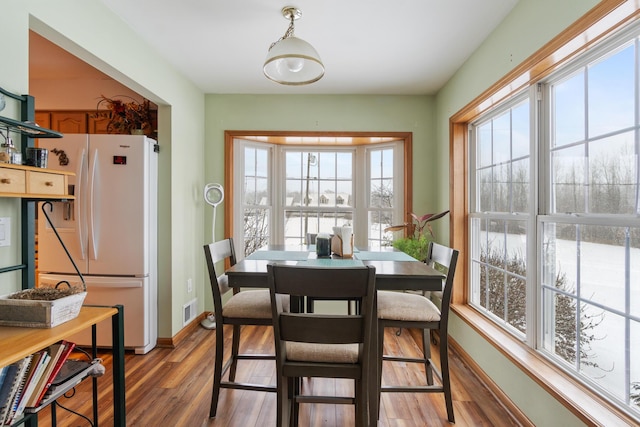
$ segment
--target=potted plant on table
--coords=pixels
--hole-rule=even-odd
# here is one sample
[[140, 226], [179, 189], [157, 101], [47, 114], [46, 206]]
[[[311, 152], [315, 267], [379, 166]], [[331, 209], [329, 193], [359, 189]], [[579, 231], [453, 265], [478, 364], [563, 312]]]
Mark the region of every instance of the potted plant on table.
[[399, 225], [395, 225], [385, 228], [384, 232], [392, 232], [404, 230], [406, 234], [401, 238], [393, 240], [392, 245], [395, 248], [404, 252], [420, 261], [424, 261], [426, 258], [429, 244], [435, 237], [430, 223], [441, 218], [450, 212], [447, 210], [442, 212], [426, 214], [419, 216], [413, 213], [410, 214], [413, 220], [412, 222]]
[[125, 134], [139, 134], [150, 135], [152, 131], [152, 115], [150, 105], [150, 101], [144, 98], [142, 104], [131, 98], [129, 102], [119, 99], [109, 98], [102, 95], [97, 105], [97, 109], [104, 105], [110, 110], [110, 117], [107, 129], [108, 133]]

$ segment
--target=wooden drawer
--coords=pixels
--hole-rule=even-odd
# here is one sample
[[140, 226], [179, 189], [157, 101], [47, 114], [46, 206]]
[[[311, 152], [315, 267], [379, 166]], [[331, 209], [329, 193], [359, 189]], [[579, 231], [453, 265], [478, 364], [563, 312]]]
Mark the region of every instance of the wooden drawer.
[[0, 168], [0, 193], [23, 193], [26, 191], [25, 178], [25, 171], [23, 170], [14, 169]]
[[27, 193], [32, 194], [62, 195], [66, 195], [66, 177], [62, 175], [58, 175], [44, 172], [27, 171], [28, 176]]

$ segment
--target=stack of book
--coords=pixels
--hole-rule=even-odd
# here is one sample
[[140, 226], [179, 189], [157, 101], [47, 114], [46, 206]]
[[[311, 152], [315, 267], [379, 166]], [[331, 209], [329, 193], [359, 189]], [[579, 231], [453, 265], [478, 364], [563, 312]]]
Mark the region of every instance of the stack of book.
[[0, 425], [10, 425], [20, 418], [26, 408], [37, 407], [44, 397], [75, 346], [72, 342], [62, 341], [44, 350], [28, 356], [10, 365], [0, 368]]

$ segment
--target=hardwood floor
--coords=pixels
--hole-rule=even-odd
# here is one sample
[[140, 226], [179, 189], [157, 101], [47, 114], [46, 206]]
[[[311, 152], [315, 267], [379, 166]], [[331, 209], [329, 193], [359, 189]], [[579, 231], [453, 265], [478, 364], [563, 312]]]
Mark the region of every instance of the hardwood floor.
[[[208, 419], [211, 394], [214, 351], [214, 332], [199, 327], [175, 349], [157, 348], [146, 355], [125, 354], [127, 426], [261, 427], [275, 425], [276, 393], [270, 393], [222, 389], [217, 419]], [[518, 424], [452, 352], [450, 356], [456, 426], [513, 426]], [[383, 393], [379, 427], [449, 426], [442, 394], [424, 394]], [[353, 424], [353, 409], [351, 405], [303, 405], [301, 407], [300, 427], [327, 426], [348, 426]], [[240, 361], [236, 380], [265, 384], [275, 383], [275, 366], [273, 361]], [[107, 352], [103, 356], [107, 374], [99, 380], [99, 425], [113, 425], [111, 370], [111, 358]], [[246, 327], [243, 331], [244, 346], [241, 351], [261, 353], [273, 352], [272, 329], [265, 327]], [[415, 364], [384, 364], [383, 383], [411, 380], [420, 385], [424, 376], [423, 371]], [[392, 330], [386, 330], [385, 345], [391, 351], [417, 355], [420, 351], [412, 331], [403, 330], [399, 337]], [[60, 399], [60, 404], [91, 417], [91, 381], [85, 381], [77, 387], [74, 397]], [[351, 384], [345, 380], [315, 380], [305, 380], [303, 387], [338, 394], [349, 392]], [[89, 426], [89, 422], [58, 407], [56, 414], [58, 425], [64, 427]], [[51, 425], [51, 416], [48, 408], [39, 413], [39, 426]]]

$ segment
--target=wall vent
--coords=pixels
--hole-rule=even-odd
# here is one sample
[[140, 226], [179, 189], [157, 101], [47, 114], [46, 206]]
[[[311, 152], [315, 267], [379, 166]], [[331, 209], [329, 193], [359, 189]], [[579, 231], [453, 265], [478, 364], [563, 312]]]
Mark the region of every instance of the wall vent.
[[197, 311], [197, 299], [194, 299], [189, 302], [183, 306], [183, 326], [185, 326], [189, 323], [195, 318]]

